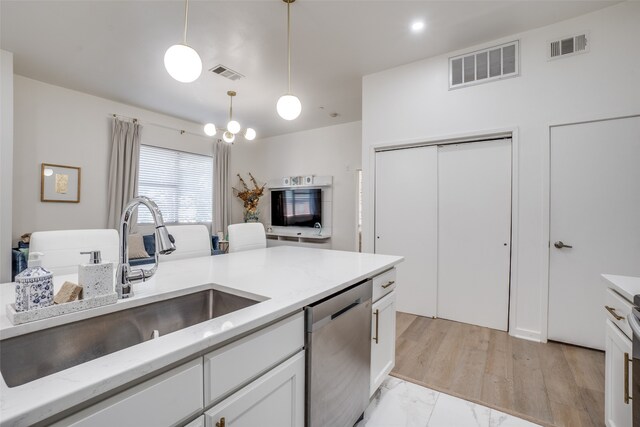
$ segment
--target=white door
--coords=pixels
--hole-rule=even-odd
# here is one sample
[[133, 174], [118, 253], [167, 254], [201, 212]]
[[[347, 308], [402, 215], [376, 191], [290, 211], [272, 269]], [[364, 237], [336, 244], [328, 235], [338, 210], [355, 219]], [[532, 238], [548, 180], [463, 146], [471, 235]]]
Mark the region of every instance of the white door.
[[282, 427], [300, 427], [304, 425], [305, 391], [305, 361], [304, 350], [281, 364], [212, 408], [205, 413], [206, 421], [206, 427], [214, 427], [220, 425], [231, 427], [275, 426]]
[[640, 117], [554, 127], [551, 128], [550, 153], [550, 237], [548, 338], [592, 348], [603, 349], [605, 342], [605, 312], [602, 306], [605, 299], [605, 286], [600, 276], [604, 273], [635, 276], [640, 276]]
[[415, 148], [395, 150], [376, 153], [375, 204], [375, 253], [404, 256], [406, 260], [397, 267], [397, 281], [403, 285], [397, 289], [397, 311], [432, 317], [436, 315], [437, 281], [437, 146]]
[[438, 317], [507, 331], [508, 326], [511, 216], [511, 139], [502, 140], [440, 146], [438, 158]]
[[605, 423], [607, 427], [628, 427], [632, 426], [632, 403], [627, 397], [631, 398], [632, 364], [630, 359], [632, 356], [632, 341], [617, 328], [610, 320], [606, 320], [606, 336], [605, 347], [606, 351], [605, 372]]
[[396, 298], [396, 291], [393, 291], [373, 304], [372, 307], [372, 328], [371, 361], [370, 397], [373, 395], [393, 368], [395, 364], [396, 316], [395, 304]]

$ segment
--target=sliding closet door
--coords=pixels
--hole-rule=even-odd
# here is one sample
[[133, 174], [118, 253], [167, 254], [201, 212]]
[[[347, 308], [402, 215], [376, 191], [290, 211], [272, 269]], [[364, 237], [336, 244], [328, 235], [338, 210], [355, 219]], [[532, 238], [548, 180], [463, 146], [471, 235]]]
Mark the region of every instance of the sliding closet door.
[[494, 141], [440, 146], [438, 155], [438, 214], [439, 222], [438, 245], [438, 317], [507, 331], [508, 325], [511, 209], [511, 140]]
[[429, 317], [436, 315], [437, 283], [437, 146], [415, 148], [381, 152], [376, 153], [375, 208], [375, 253], [405, 256], [405, 261], [397, 267], [397, 310]]

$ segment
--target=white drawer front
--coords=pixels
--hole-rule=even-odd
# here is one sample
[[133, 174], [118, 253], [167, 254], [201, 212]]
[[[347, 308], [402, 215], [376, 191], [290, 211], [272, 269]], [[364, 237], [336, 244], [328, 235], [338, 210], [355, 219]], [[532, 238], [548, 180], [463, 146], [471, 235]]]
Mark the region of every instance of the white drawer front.
[[259, 375], [283, 361], [304, 347], [304, 320], [303, 311], [297, 314], [210, 353], [204, 356], [205, 405], [209, 405], [228, 393], [244, 385]]
[[133, 426], [172, 426], [181, 425], [186, 419], [203, 410], [202, 358], [192, 361], [122, 392], [58, 422], [53, 426], [96, 427]]
[[393, 268], [373, 278], [373, 286], [372, 301], [374, 302], [381, 298], [395, 289], [396, 285], [396, 270], [397, 269]]
[[604, 311], [606, 311], [607, 317], [614, 324], [619, 327], [624, 334], [632, 340], [632, 332], [627, 320], [627, 316], [632, 312], [632, 303], [625, 299], [612, 289], [608, 288], [606, 294]]

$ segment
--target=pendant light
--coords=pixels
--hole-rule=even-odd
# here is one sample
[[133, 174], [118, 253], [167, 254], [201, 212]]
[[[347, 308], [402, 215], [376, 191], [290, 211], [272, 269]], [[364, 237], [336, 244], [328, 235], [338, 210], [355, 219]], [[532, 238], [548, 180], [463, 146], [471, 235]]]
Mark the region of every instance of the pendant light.
[[202, 62], [197, 52], [187, 44], [188, 12], [188, 0], [185, 0], [185, 17], [183, 43], [174, 45], [168, 48], [164, 57], [164, 62], [167, 72], [176, 80], [185, 83], [193, 82], [199, 77], [202, 71]]
[[[233, 98], [238, 94], [234, 91], [228, 91], [227, 94], [230, 98], [229, 119], [226, 130], [223, 133], [222, 137], [225, 142], [230, 143], [234, 142], [236, 134], [240, 133], [241, 129], [241, 125], [237, 121], [233, 119]], [[217, 130], [213, 123], [207, 123], [204, 127], [205, 134], [209, 136], [216, 136]], [[244, 138], [249, 141], [254, 140], [257, 134], [255, 130], [251, 128], [246, 128], [244, 132]]]
[[291, 57], [290, 26], [290, 5], [296, 0], [283, 0], [287, 5], [287, 53], [288, 89], [286, 93], [279, 98], [276, 105], [279, 116], [286, 120], [294, 120], [300, 115], [302, 107], [299, 99], [291, 93]]

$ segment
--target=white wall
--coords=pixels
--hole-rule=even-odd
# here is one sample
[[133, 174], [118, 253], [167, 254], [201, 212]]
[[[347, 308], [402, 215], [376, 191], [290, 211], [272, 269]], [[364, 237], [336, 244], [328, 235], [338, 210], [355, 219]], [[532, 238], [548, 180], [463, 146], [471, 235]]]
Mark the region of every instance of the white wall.
[[[516, 39], [520, 39], [521, 61], [521, 77], [448, 91], [448, 57], [464, 52], [454, 52], [363, 77], [363, 142], [362, 153], [364, 177], [364, 244], [367, 251], [373, 248], [372, 155], [374, 146], [389, 146], [468, 134], [481, 134], [493, 129], [516, 128], [519, 147], [517, 192], [519, 196], [518, 217], [515, 221], [518, 244], [514, 249], [518, 263], [512, 283], [516, 298], [511, 308], [511, 334], [536, 339], [546, 340], [548, 244], [548, 183], [549, 125], [629, 115], [640, 113], [640, 60], [637, 43], [640, 38], [640, 2], [626, 2], [580, 17], [464, 50], [468, 51]], [[549, 40], [589, 30], [591, 51], [585, 54], [547, 62], [546, 49]]]
[[12, 177], [13, 166], [13, 54], [0, 49], [0, 167], [0, 283], [8, 282], [11, 277], [11, 251], [12, 243], [11, 239], [12, 213]]
[[[176, 129], [183, 129], [195, 133], [202, 133], [201, 124], [188, 122], [135, 107], [15, 75], [14, 81], [15, 109], [14, 131], [15, 135], [14, 153], [13, 234], [14, 242], [23, 233], [42, 230], [61, 229], [105, 228], [107, 220], [107, 195], [112, 113], [138, 118], [143, 126], [141, 137], [142, 143], [210, 155], [214, 154], [212, 139], [187, 133], [181, 135]], [[40, 166], [43, 162], [81, 167], [82, 176], [80, 204], [40, 202]], [[173, 129], [152, 125], [159, 124]]]
[[[332, 249], [352, 251], [356, 249], [356, 207], [357, 197], [356, 172], [361, 166], [361, 121], [321, 128], [248, 142], [240, 142], [233, 144], [231, 152], [231, 182], [234, 187], [239, 188], [239, 182], [235, 174], [240, 173], [246, 181], [250, 171], [260, 183], [281, 177], [304, 175], [333, 176]], [[243, 206], [239, 199], [232, 197], [231, 223], [243, 222]], [[261, 222], [267, 224], [269, 216], [267, 200], [269, 196], [267, 191], [259, 205]]]

